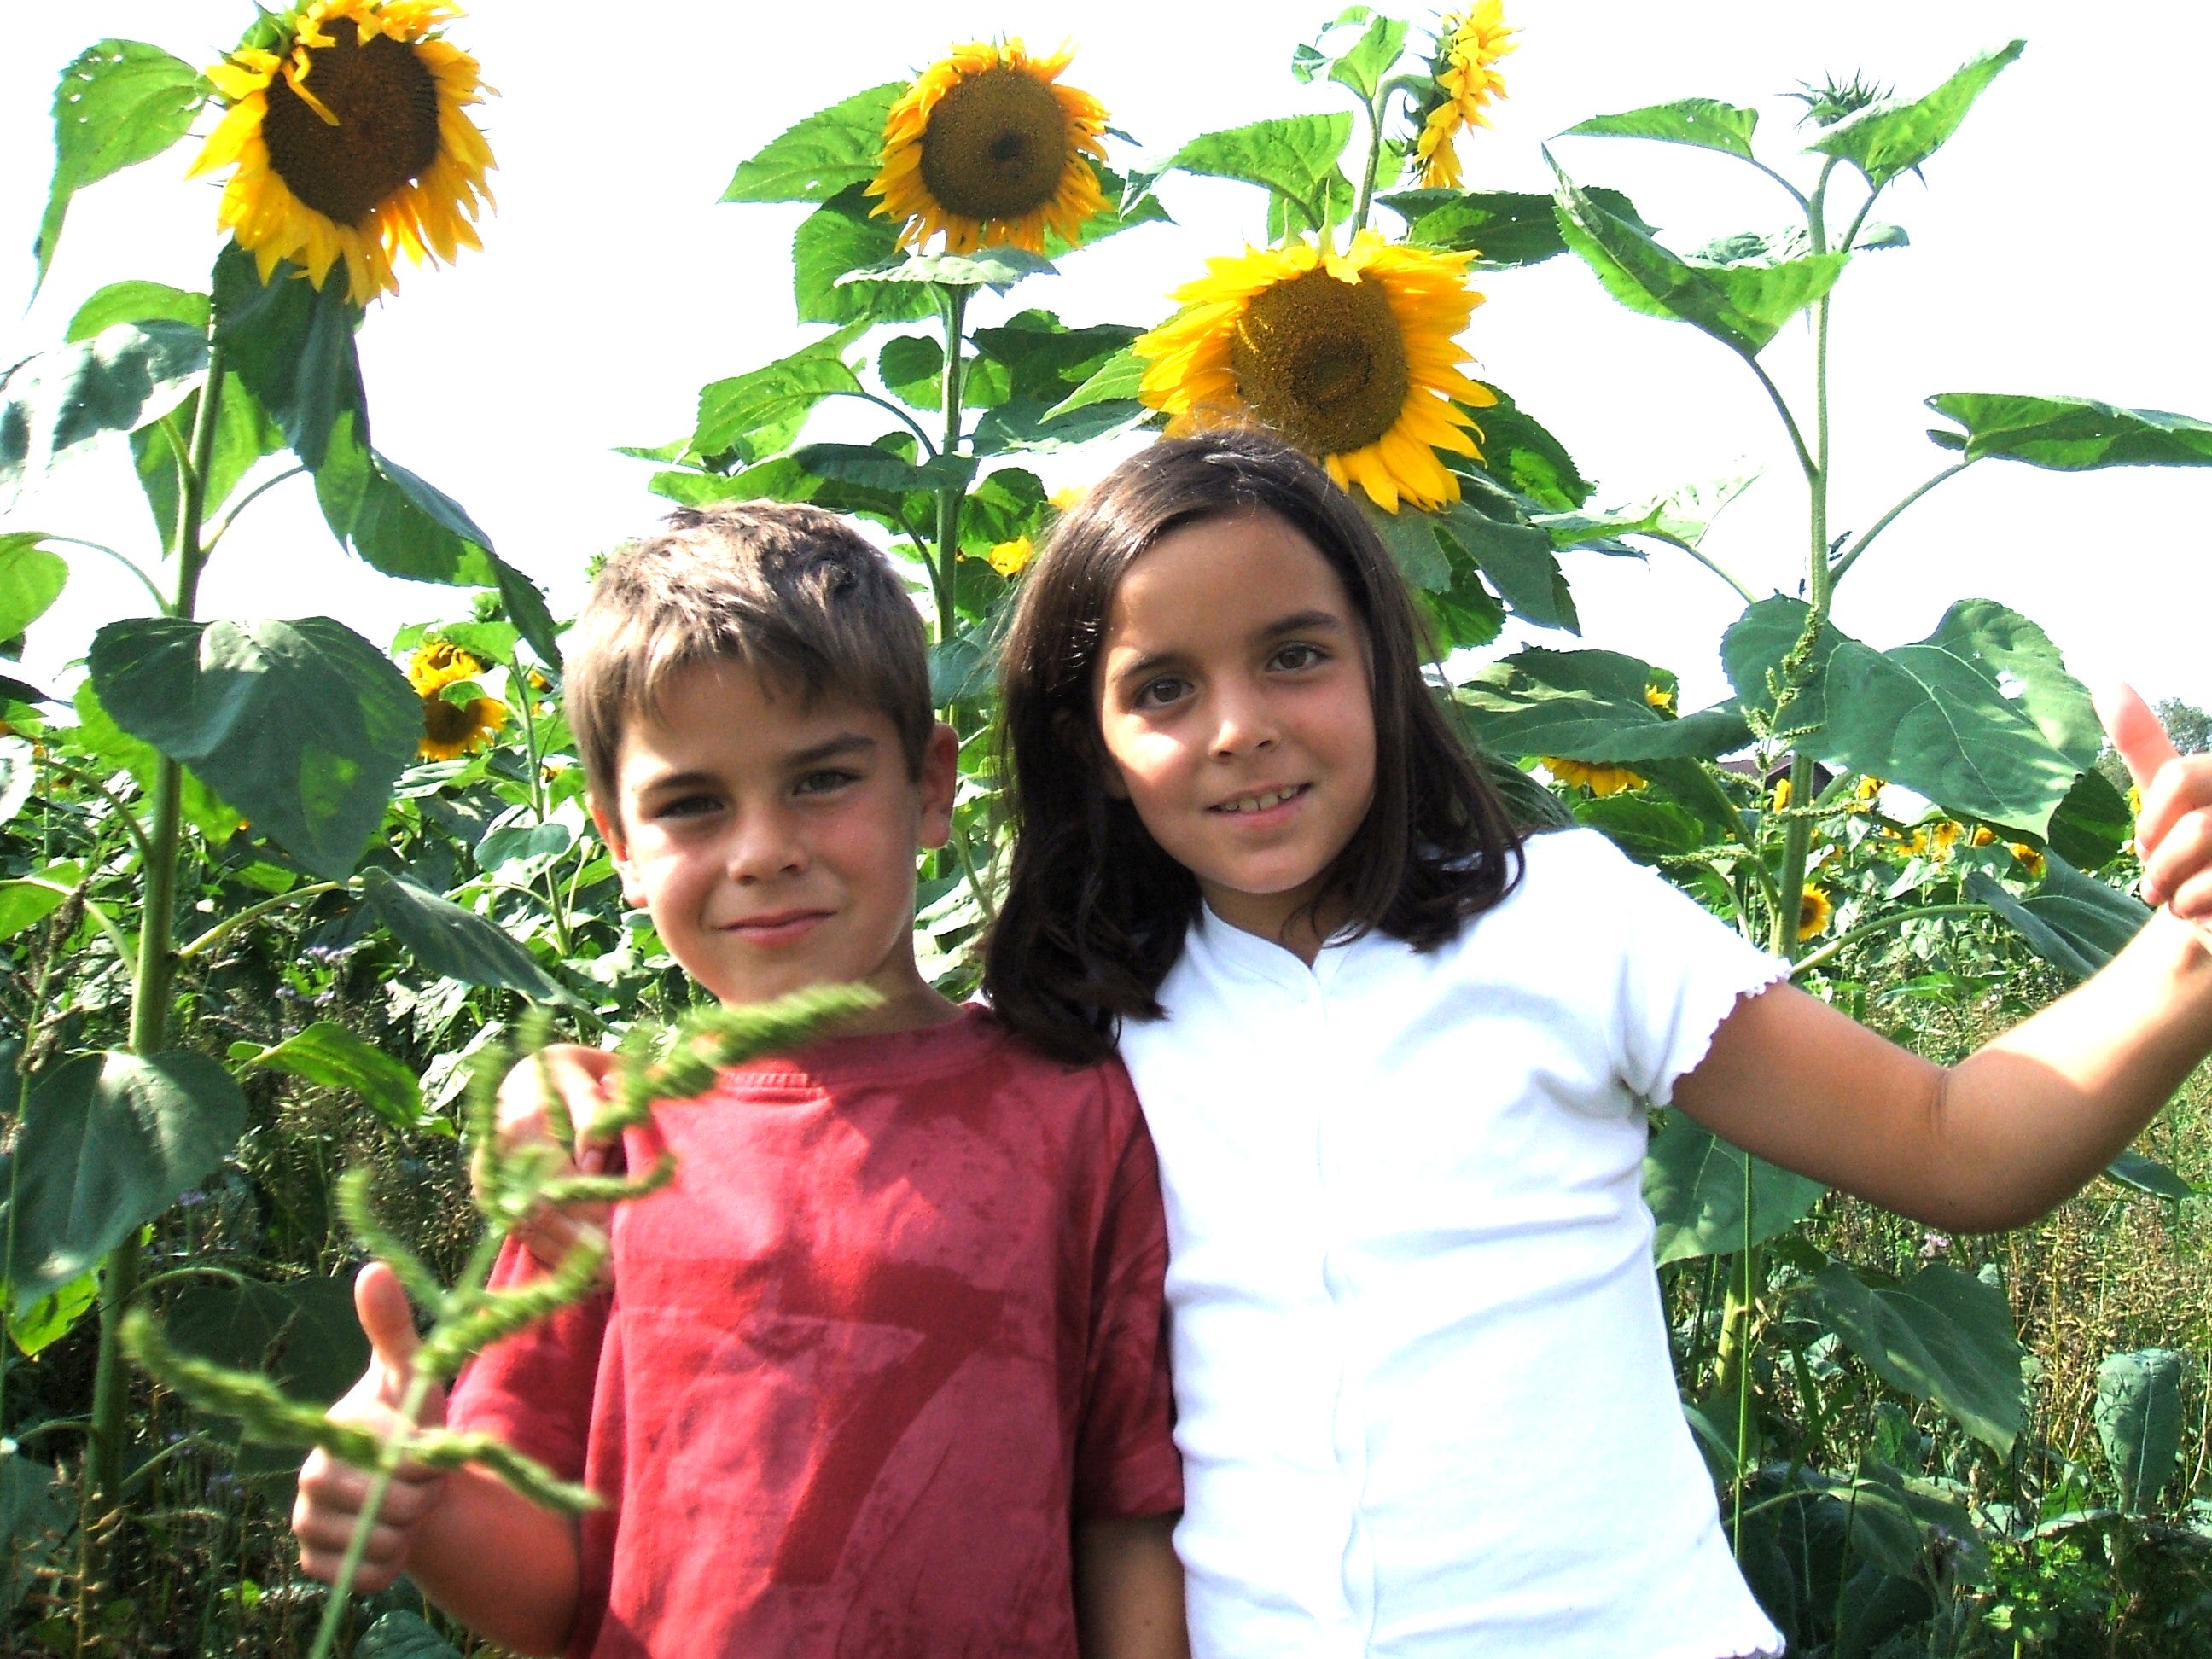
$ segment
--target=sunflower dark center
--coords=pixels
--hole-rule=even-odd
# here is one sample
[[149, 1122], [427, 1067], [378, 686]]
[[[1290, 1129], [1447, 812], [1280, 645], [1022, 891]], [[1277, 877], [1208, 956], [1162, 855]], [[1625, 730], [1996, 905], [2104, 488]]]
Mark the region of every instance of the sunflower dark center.
[[1340, 454], [1361, 449], [1382, 438], [1401, 416], [1410, 384], [1402, 334], [1382, 286], [1369, 280], [1349, 285], [1317, 269], [1261, 292], [1249, 303], [1231, 344], [1231, 365], [1242, 396], [1257, 415], [1291, 443], [1314, 455]]
[[331, 126], [279, 76], [269, 87], [264, 131], [273, 169], [300, 201], [340, 225], [360, 225], [389, 197], [426, 169], [437, 156], [439, 132], [437, 89], [434, 76], [410, 46], [385, 35], [360, 45], [352, 26], [333, 23], [331, 46], [312, 49], [307, 88], [339, 121]]
[[951, 213], [981, 221], [1015, 218], [1047, 205], [1057, 192], [1070, 155], [1067, 118], [1048, 85], [1030, 74], [1002, 64], [963, 78], [933, 108], [921, 142], [921, 172], [931, 195]]
[[479, 724], [475, 703], [463, 705], [439, 696], [424, 699], [424, 720], [426, 735], [434, 743], [450, 744], [464, 740], [473, 733]]

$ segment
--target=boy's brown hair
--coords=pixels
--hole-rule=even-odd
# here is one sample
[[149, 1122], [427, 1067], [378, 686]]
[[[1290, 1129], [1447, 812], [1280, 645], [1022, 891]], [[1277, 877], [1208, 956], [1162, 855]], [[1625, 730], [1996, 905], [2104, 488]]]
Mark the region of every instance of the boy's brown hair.
[[808, 505], [751, 501], [673, 512], [658, 533], [616, 552], [598, 575], [575, 626], [567, 656], [564, 706], [592, 798], [611, 816], [617, 809], [617, 763], [625, 721], [654, 714], [672, 678], [685, 668], [711, 661], [741, 662], [772, 686], [790, 686], [809, 704], [828, 695], [884, 713], [898, 733], [909, 775], [918, 778], [933, 722], [925, 635], [919, 612], [886, 557], [839, 516]]

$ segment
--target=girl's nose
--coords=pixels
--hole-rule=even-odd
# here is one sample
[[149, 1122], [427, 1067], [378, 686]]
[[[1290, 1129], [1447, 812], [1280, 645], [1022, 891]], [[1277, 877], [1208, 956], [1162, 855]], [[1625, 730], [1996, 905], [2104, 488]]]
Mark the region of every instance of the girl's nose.
[[1215, 705], [1216, 727], [1211, 747], [1213, 755], [1222, 758], [1272, 749], [1277, 738], [1276, 725], [1266, 697], [1255, 687], [1228, 686], [1217, 690]]

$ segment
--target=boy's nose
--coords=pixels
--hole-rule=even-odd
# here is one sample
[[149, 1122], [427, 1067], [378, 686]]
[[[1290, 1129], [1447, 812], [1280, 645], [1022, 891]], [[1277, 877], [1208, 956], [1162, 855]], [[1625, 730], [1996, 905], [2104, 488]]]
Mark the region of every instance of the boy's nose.
[[789, 816], [780, 812], [746, 813], [734, 827], [726, 848], [727, 872], [731, 880], [741, 884], [757, 883], [803, 872], [807, 863], [805, 842]]

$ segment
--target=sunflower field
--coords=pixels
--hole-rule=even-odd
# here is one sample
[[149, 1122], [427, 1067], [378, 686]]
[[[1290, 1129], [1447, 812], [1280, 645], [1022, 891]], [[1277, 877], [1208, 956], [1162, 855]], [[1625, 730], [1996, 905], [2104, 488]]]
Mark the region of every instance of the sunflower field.
[[[1858, 640], [1836, 625], [1835, 597], [1897, 521], [1959, 475], [2212, 465], [2212, 423], [2067, 394], [1931, 388], [1925, 478], [1863, 523], [1836, 508], [1856, 434], [1831, 430], [1831, 319], [1864, 262], [1911, 259], [1897, 204], [2025, 49], [2017, 40], [1902, 91], [1856, 77], [1805, 85], [1795, 130], [1708, 96], [1591, 113], [1547, 148], [1547, 192], [1480, 187], [1516, 55], [1558, 46], [1480, 0], [1439, 18], [1349, 6], [1293, 52], [1278, 118], [1132, 141], [1072, 50], [979, 38], [885, 85], [826, 87], [823, 106], [730, 166], [726, 211], [797, 226], [774, 245], [805, 342], [781, 356], [708, 364], [683, 435], [635, 448], [638, 514], [763, 496], [851, 514], [901, 562], [933, 631], [933, 691], [963, 757], [952, 842], [916, 872], [923, 969], [952, 995], [971, 989], [1010, 843], [993, 746], [994, 653], [1030, 557], [1081, 486], [1153, 434], [1258, 423], [1315, 455], [1368, 515], [1419, 594], [1435, 643], [1434, 684], [1529, 825], [1588, 824], [1778, 955], [1804, 988], [1942, 1060], [2100, 966], [2139, 927], [2129, 800], [2086, 694], [2039, 623], [1996, 600], [1956, 594], [1925, 638]], [[376, 443], [360, 345], [454, 263], [497, 260], [485, 76], [447, 0], [308, 0], [240, 14], [241, 35], [213, 62], [103, 38], [58, 70], [52, 180], [32, 254], [43, 283], [79, 194], [146, 163], [208, 182], [207, 277], [189, 289], [114, 271], [0, 386], [0, 1118], [7, 1151], [0, 1303], [0, 1650], [27, 1653], [434, 1655], [484, 1650], [407, 1587], [357, 1597], [303, 1579], [284, 1527], [301, 1448], [319, 1442], [390, 1469], [401, 1447], [349, 1440], [322, 1415], [366, 1362], [348, 1285], [368, 1254], [400, 1262], [444, 1368], [590, 1285], [580, 1259], [525, 1297], [483, 1288], [495, 1245], [539, 1201], [630, 1195], [489, 1147], [489, 1080], [551, 1034], [627, 1047], [626, 1109], [704, 1086], [687, 1054], [734, 1057], [789, 1038], [836, 1000], [717, 1020], [617, 888], [561, 708], [563, 627], [582, 575], [510, 563], [459, 499], [466, 456], [393, 457]], [[1928, 1233], [1655, 1114], [1645, 1181], [1682, 1396], [1745, 1574], [1798, 1654], [1838, 1656], [2212, 1653], [2212, 1237], [2199, 1194], [2212, 1096], [2202, 1077], [2107, 1179], [2034, 1230], [1990, 1239]], [[1723, 566], [1707, 532], [1742, 480], [1623, 503], [1601, 496], [1561, 438], [1577, 421], [1544, 384], [1496, 385], [1474, 359], [1486, 275], [1550, 264], [1577, 304], [1682, 330], [1770, 416], [1772, 465], [1803, 501], [1788, 591], [1762, 591]], [[240, 520], [283, 487], [311, 493], [331, 544], [297, 553], [409, 583], [419, 619], [374, 638], [342, 618], [209, 615], [200, 590]], [[1670, 665], [1584, 640], [1571, 573], [1629, 558], [1729, 597], [1726, 629]], [[1062, 317], [1054, 287], [1100, 246], [1170, 220], [1242, 191], [1252, 227], [1093, 318]], [[1625, 145], [1757, 174], [1781, 223], [1686, 247], [1655, 229], [1679, 205], [1597, 182]], [[112, 546], [18, 510], [35, 483], [125, 453], [151, 514], [137, 545]], [[549, 1504], [577, 1498], [514, 1453], [423, 1428], [409, 1455], [482, 1462]], [[58, 600], [96, 568], [123, 572], [130, 601], [82, 638], [46, 639]], [[1727, 694], [1686, 708], [1681, 665], [1717, 653]]]

